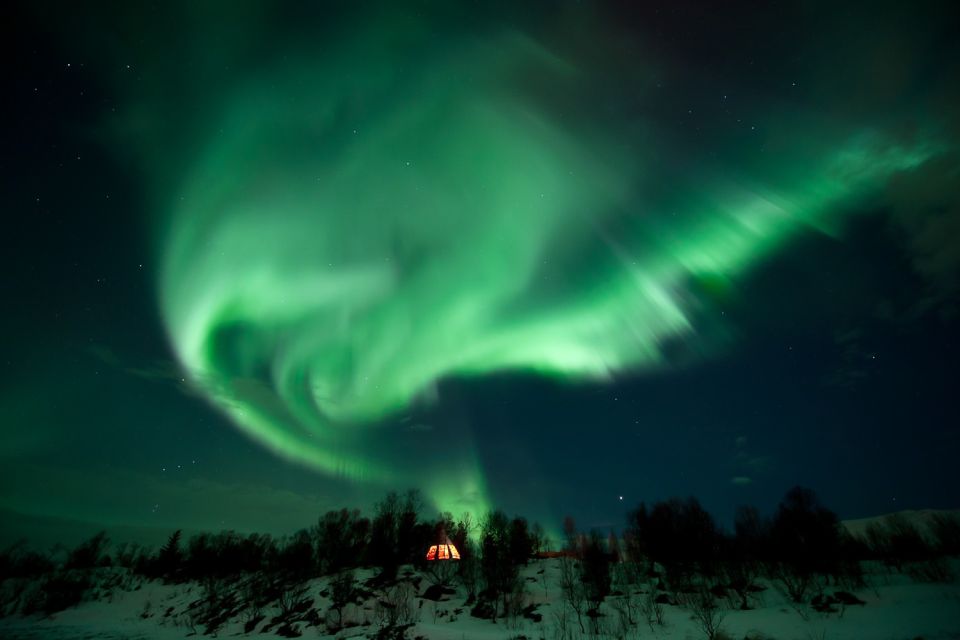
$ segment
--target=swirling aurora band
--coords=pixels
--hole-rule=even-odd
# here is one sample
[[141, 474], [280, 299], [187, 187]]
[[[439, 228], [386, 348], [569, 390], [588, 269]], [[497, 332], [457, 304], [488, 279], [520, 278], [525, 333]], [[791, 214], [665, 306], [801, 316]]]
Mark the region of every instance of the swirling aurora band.
[[662, 366], [665, 342], [697, 338], [696, 316], [709, 302], [697, 282], [734, 279], [804, 229], [829, 230], [848, 204], [865, 200], [891, 173], [917, 165], [933, 152], [928, 145], [897, 146], [878, 132], [862, 132], [833, 141], [833, 148], [808, 148], [801, 130], [794, 138], [794, 156], [740, 158], [741, 186], [663, 167], [592, 128], [565, 126], [544, 104], [512, 86], [520, 72], [533, 70], [558, 86], [576, 85], [576, 72], [524, 38], [511, 36], [485, 46], [466, 47], [397, 81], [389, 58], [353, 54], [326, 66], [301, 61], [268, 79], [252, 82], [230, 100], [185, 177], [161, 249], [161, 305], [173, 346], [190, 380], [246, 434], [279, 454], [325, 472], [398, 487], [416, 484], [442, 509], [482, 511], [489, 505], [482, 470], [467, 432], [430, 461], [376, 442], [389, 435], [385, 423], [443, 378], [516, 370], [577, 380], [604, 379], [615, 373]]

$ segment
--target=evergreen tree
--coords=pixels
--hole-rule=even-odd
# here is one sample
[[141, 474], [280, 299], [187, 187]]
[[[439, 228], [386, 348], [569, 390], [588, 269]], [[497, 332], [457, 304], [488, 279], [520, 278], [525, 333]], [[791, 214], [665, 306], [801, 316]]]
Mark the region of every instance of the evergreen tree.
[[175, 530], [170, 536], [165, 544], [159, 551], [157, 561], [157, 570], [160, 576], [168, 579], [174, 577], [179, 571], [183, 559], [180, 544], [182, 534], [182, 530]]

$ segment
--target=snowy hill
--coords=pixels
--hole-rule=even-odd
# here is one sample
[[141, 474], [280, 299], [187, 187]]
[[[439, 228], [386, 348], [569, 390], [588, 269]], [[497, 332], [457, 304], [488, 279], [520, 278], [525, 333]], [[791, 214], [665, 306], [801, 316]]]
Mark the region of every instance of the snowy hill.
[[933, 537], [931, 533], [931, 524], [935, 517], [942, 516], [960, 518], [960, 510], [946, 510], [925, 509], [921, 510], [905, 510], [884, 515], [857, 519], [845, 520], [841, 523], [851, 535], [862, 539], [870, 525], [883, 525], [893, 517], [900, 517], [914, 526], [920, 534], [929, 539]]
[[[61, 639], [90, 638], [178, 638], [206, 633], [205, 620], [216, 619], [221, 623], [211, 636], [362, 638], [395, 637], [380, 631], [394, 623], [394, 628], [408, 624], [405, 637], [444, 640], [512, 638], [578, 638], [591, 636], [593, 620], [582, 615], [585, 633], [581, 633], [577, 617], [565, 601], [561, 587], [561, 557], [531, 561], [521, 572], [525, 616], [520, 614], [495, 621], [471, 617], [464, 587], [456, 587], [436, 601], [423, 596], [437, 595], [428, 576], [409, 569], [401, 572], [398, 583], [379, 587], [368, 586], [373, 570], [356, 571], [358, 593], [342, 610], [342, 623], [332, 604], [331, 578], [314, 579], [302, 585], [302, 593], [281, 592], [276, 602], [261, 609], [249, 603], [250, 583], [244, 580], [203, 585], [191, 583], [169, 585], [127, 576], [128, 581], [100, 592], [98, 598], [44, 619], [37, 616], [0, 619], [0, 637]], [[750, 598], [751, 610], [737, 610], [733, 598], [718, 597], [716, 601], [722, 612], [722, 637], [781, 640], [819, 638], [859, 640], [921, 637], [927, 640], [960, 638], [960, 583], [915, 583], [905, 576], [876, 566], [866, 577], [866, 586], [852, 594], [864, 604], [835, 605], [832, 612], [817, 612], [812, 606], [792, 604], [770, 581], [758, 580]], [[630, 585], [614, 582], [613, 592], [601, 606], [597, 630], [603, 638], [706, 638], [695, 619], [692, 605], [662, 604], [662, 624], [657, 622], [655, 612], [645, 609], [655, 595], [672, 600], [657, 590], [652, 579]], [[101, 582], [109, 582], [109, 575], [124, 571], [114, 568], [102, 571]], [[821, 586], [827, 599], [841, 588]], [[217, 608], [209, 608], [211, 591], [217, 591]]]

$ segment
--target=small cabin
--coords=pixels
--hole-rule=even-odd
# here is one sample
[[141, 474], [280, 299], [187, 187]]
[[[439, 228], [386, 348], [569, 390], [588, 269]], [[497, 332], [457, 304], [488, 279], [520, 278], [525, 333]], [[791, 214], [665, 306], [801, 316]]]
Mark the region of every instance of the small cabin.
[[443, 543], [430, 546], [426, 554], [426, 560], [430, 561], [443, 560], [460, 560], [460, 555], [454, 544], [448, 538]]

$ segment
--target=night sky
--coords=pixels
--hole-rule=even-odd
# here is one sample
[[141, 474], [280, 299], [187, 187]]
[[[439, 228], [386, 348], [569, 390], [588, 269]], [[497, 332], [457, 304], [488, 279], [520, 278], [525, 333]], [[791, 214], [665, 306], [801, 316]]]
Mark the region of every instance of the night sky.
[[390, 489], [420, 488], [429, 510], [482, 513], [494, 505], [556, 529], [568, 513], [584, 528], [618, 526], [637, 503], [694, 494], [724, 523], [745, 502], [769, 511], [791, 485], [807, 485], [844, 518], [908, 509], [958, 507], [957, 346], [960, 313], [960, 58], [951, 3], [765, 3], [749, 6], [671, 2], [100, 3], [27, 3], [12, 9], [4, 38], [2, 291], [0, 385], [0, 531], [4, 537], [61, 535], [97, 527], [157, 540], [174, 528], [285, 532], [309, 525], [327, 508], [370, 507]]

